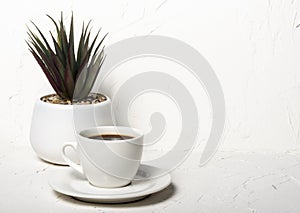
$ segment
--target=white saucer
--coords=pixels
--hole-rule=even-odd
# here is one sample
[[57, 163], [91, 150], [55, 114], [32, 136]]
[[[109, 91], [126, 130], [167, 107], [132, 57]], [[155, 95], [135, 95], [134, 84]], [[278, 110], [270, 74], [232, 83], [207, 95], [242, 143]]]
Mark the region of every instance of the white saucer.
[[160, 169], [158, 168], [146, 165], [141, 165], [135, 179], [130, 185], [124, 187], [118, 188], [106, 189], [108, 188], [100, 188], [92, 186], [83, 176], [78, 174], [70, 167], [63, 170], [55, 170], [49, 171], [50, 173], [48, 177], [49, 179], [49, 184], [54, 190], [58, 192], [75, 198], [79, 200], [90, 202], [101, 203], [120, 203], [133, 201], [141, 199], [151, 194], [159, 191], [167, 187], [171, 182], [171, 176], [168, 174], [161, 176], [155, 177], [160, 173]]

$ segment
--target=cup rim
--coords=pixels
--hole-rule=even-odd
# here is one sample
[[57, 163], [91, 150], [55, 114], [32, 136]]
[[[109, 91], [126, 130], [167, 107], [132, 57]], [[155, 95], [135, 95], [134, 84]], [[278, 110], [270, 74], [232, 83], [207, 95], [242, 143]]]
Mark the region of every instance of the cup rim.
[[[115, 143], [128, 142], [142, 138], [144, 135], [144, 134], [141, 130], [127, 126], [121, 126], [117, 125], [115, 126], [100, 126], [92, 127], [84, 129], [83, 129], [76, 135], [79, 136], [81, 138], [91, 141], [95, 142], [99, 142], [99, 139], [94, 139], [90, 138], [87, 136], [83, 135], [84, 132], [91, 131], [95, 131], [96, 135], [98, 133], [100, 132], [96, 132], [99, 129], [109, 128], [110, 129], [114, 129], [118, 128], [129, 129], [138, 135], [133, 137], [134, 138], [127, 139], [109, 140], [111, 141], [102, 140], [100, 140], [104, 142]], [[115, 132], [118, 134], [123, 134], [121, 133]], [[125, 132], [124, 134], [126, 134]]]

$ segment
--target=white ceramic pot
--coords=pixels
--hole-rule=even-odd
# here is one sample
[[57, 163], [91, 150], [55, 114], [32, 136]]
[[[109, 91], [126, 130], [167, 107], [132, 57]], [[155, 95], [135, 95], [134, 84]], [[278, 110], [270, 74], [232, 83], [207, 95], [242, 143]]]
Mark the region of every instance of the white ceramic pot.
[[34, 150], [39, 157], [44, 160], [56, 164], [67, 165], [61, 155], [61, 149], [63, 144], [67, 142], [72, 142], [76, 141], [76, 132], [80, 132], [82, 129], [104, 125], [113, 125], [111, 114], [111, 100], [106, 96], [107, 100], [101, 103], [84, 105], [67, 105], [53, 104], [44, 102], [39, 99], [36, 101], [33, 113], [30, 134], [30, 138], [31, 144]]

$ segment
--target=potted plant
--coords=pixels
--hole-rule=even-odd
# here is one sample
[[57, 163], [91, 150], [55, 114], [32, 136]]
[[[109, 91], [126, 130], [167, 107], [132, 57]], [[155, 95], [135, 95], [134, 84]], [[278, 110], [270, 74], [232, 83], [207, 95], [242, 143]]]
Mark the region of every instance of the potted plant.
[[[104, 48], [102, 44], [107, 34], [97, 43], [97, 40], [100, 30], [93, 39], [89, 42], [91, 38], [90, 21], [86, 26], [83, 24], [80, 38], [79, 39], [77, 53], [75, 53], [74, 37], [73, 14], [72, 15], [70, 24], [69, 35], [67, 35], [63, 20], [63, 14], [57, 23], [51, 16], [47, 15], [52, 21], [56, 29], [57, 37], [55, 38], [50, 30], [51, 42], [48, 42], [46, 38], [39, 28], [32, 22], [37, 34], [28, 28], [28, 37], [27, 43], [30, 51], [41, 68], [55, 92], [55, 94], [48, 94], [43, 96], [36, 101], [33, 113], [30, 134], [31, 145], [38, 156], [44, 160], [52, 163], [66, 165], [61, 155], [61, 148], [62, 144], [68, 141], [75, 141], [75, 131], [80, 131], [81, 128], [86, 128], [98, 125], [112, 125], [111, 112], [111, 102], [108, 96], [91, 92], [99, 71], [104, 61]], [[76, 106], [76, 116], [74, 116], [74, 109]]]

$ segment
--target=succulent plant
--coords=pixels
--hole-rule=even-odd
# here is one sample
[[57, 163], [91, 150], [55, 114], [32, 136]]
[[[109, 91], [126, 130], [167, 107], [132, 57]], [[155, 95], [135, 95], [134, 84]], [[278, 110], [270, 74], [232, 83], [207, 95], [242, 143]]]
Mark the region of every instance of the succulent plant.
[[57, 95], [64, 99], [73, 100], [83, 99], [88, 96], [93, 86], [99, 71], [104, 61], [104, 47], [100, 48], [101, 45], [107, 34], [96, 44], [97, 39], [101, 29], [98, 32], [89, 46], [89, 42], [91, 35], [90, 25], [91, 21], [86, 25], [83, 23], [76, 56], [74, 50], [74, 35], [73, 14], [72, 14], [70, 26], [69, 37], [67, 35], [63, 20], [63, 15], [61, 12], [61, 18], [59, 22], [56, 22], [51, 16], [46, 15], [51, 19], [55, 26], [57, 34], [57, 38], [55, 39], [51, 31], [50, 32], [52, 42], [54, 48], [52, 48], [40, 29], [32, 22], [39, 35], [38, 37], [33, 31], [28, 28], [29, 39], [26, 41], [29, 47], [29, 49], [43, 71], [52, 87], [55, 91]]

